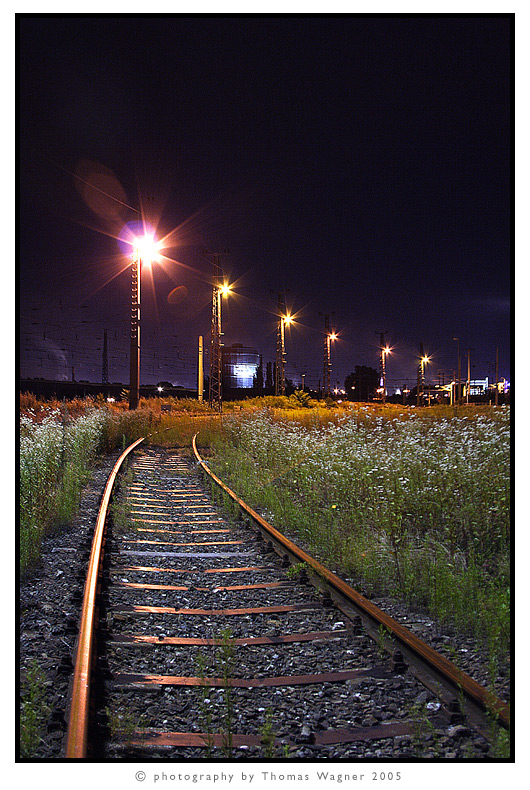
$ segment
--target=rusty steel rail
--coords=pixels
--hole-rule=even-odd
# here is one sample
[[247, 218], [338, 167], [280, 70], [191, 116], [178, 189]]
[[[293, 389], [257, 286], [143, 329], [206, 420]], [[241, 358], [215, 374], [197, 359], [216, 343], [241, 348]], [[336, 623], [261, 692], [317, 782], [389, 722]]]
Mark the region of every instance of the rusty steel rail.
[[210, 469], [201, 457], [197, 449], [195, 433], [192, 440], [192, 447], [197, 461], [210, 478], [237, 503], [243, 512], [247, 514], [276, 552], [292, 561], [304, 563], [313, 583], [331, 597], [334, 604], [352, 620], [360, 617], [364, 627], [373, 638], [380, 640], [383, 630], [385, 643], [398, 640], [401, 653], [400, 659], [409, 662], [418, 680], [447, 702], [459, 698], [470, 721], [485, 737], [489, 737], [489, 726], [484, 724], [484, 714], [489, 714], [507, 729], [510, 724], [510, 709], [508, 705], [380, 609], [319, 562], [287, 538], [252, 509], [218, 478]]
[[106, 484], [100, 506], [93, 538], [83, 599], [71, 695], [65, 757], [70, 758], [85, 758], [87, 750], [89, 717], [90, 685], [93, 662], [94, 631], [96, 618], [96, 599], [106, 517], [113, 486], [118, 472], [124, 460], [145, 438], [140, 438], [124, 450], [116, 462]]

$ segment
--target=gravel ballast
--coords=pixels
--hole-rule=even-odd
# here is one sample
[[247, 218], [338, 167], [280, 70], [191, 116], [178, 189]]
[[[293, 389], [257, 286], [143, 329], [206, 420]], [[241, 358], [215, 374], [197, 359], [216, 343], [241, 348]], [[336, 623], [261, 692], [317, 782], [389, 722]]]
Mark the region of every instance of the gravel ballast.
[[[377, 644], [364, 635], [353, 637], [340, 611], [322, 606], [320, 593], [289, 578], [275, 554], [263, 554], [253, 534], [236, 521], [228, 534], [204, 536], [205, 541], [241, 540], [241, 544], [214, 547], [220, 558], [187, 557], [187, 571], [227, 566], [226, 553], [233, 555], [230, 564], [263, 567], [261, 572], [213, 574], [210, 593], [194, 589], [194, 582], [164, 571], [156, 574], [127, 573], [126, 566], [151, 564], [158, 547], [145, 543], [139, 555], [122, 553], [111, 565], [107, 626], [113, 636], [127, 633], [215, 637], [228, 626], [232, 637], [241, 637], [328, 630], [337, 632], [337, 638], [315, 642], [238, 647], [232, 677], [282, 676], [361, 669], [386, 664]], [[282, 742], [291, 744], [289, 758], [307, 760], [376, 759], [481, 759], [488, 757], [489, 743], [462, 724], [427, 727], [420, 711], [429, 711], [436, 718], [438, 701], [408, 673], [387, 679], [357, 678], [339, 684], [231, 689], [233, 711], [229, 726], [234, 733], [263, 732], [269, 725], [277, 741], [274, 758], [283, 758]], [[41, 562], [33, 574], [20, 582], [20, 675], [23, 688], [26, 675], [36, 663], [42, 672], [46, 716], [34, 759], [63, 757], [69, 689], [85, 573], [102, 490], [118, 453], [103, 460], [83, 494], [79, 515], [75, 522], [44, 542]], [[138, 726], [184, 732], [202, 732], [205, 718], [226, 728], [226, 688], [212, 688], [206, 697], [203, 689], [156, 685], [148, 690], [118, 688], [110, 679], [107, 683], [107, 708], [127, 714]], [[209, 670], [219, 668], [219, 653], [214, 648], [145, 646], [133, 648], [114, 643], [108, 646], [109, 664], [132, 674], [148, 673], [156, 665], [158, 674], [197, 676], [199, 664]], [[391, 599], [378, 599], [373, 602], [447, 657], [484, 686], [488, 684], [488, 668], [475, 641], [445, 633], [427, 616]], [[409, 721], [416, 710], [418, 729], [413, 735], [347, 744], [317, 745], [311, 742], [312, 734], [342, 727], [370, 727], [390, 722]], [[178, 614], [132, 616], [119, 612], [120, 607], [134, 604], [219, 610], [249, 606], [286, 606], [296, 601], [307, 607], [295, 612], [255, 614], [226, 618], [216, 616], [196, 618]], [[205, 759], [205, 749], [163, 749], [153, 753], [109, 746], [102, 759]], [[190, 590], [140, 592], [119, 585], [130, 581], [189, 586]], [[261, 582], [283, 582], [281, 587], [246, 592], [216, 589], [223, 586]], [[259, 746], [233, 749], [230, 759], [263, 759]], [[505, 700], [509, 692], [506, 666], [499, 672], [496, 693]], [[166, 549], [180, 555], [201, 553], [181, 546]], [[177, 560], [158, 556], [155, 564], [170, 568]], [[123, 551], [138, 551], [133, 543], [120, 545]], [[161, 452], [147, 447], [142, 457]], [[222, 750], [214, 750], [211, 756], [223, 759]]]

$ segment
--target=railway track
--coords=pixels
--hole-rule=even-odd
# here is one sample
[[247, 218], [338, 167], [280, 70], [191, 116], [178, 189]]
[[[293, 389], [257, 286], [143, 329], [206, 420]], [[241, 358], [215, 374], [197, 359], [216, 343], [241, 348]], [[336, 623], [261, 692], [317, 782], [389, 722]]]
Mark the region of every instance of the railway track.
[[[122, 454], [107, 484], [97, 522], [86, 584], [76, 653], [65, 754], [66, 758], [127, 759], [275, 758], [317, 759], [456, 757], [485, 758], [495, 729], [510, 725], [507, 706], [369, 602], [268, 524], [213, 476], [194, 446], [195, 463], [181, 452], [141, 447], [141, 439]], [[230, 517], [211, 500], [209, 477], [221, 496], [233, 503], [239, 515]], [[131, 459], [130, 470], [113, 501], [111, 519], [106, 514], [120, 466]]]

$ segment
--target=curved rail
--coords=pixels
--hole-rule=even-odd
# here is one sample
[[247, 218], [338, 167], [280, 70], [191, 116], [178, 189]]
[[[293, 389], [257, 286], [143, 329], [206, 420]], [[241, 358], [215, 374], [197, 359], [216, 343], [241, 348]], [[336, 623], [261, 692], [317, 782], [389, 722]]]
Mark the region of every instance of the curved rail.
[[145, 438], [142, 437], [125, 449], [116, 462], [106, 484], [99, 510], [93, 538], [87, 576], [85, 584], [72, 688], [66, 747], [66, 758], [86, 758], [89, 711], [90, 679], [93, 657], [94, 630], [96, 607], [96, 598], [105, 522], [112, 489], [118, 472], [124, 460]]
[[[337, 605], [348, 615], [352, 612], [373, 622], [377, 628], [383, 627], [400, 642], [401, 648], [411, 660], [423, 662], [434, 673], [440, 686], [457, 694], [463, 693], [469, 701], [481, 711], [491, 712], [505, 728], [510, 726], [510, 711], [509, 706], [458, 668], [448, 660], [385, 613], [341, 579], [283, 535], [252, 509], [219, 479], [208, 467], [197, 450], [195, 433], [192, 440], [192, 446], [196, 459], [204, 470], [239, 506], [258, 526], [260, 530], [273, 539], [280, 549], [284, 550], [298, 561], [306, 564], [320, 579], [324, 580], [327, 588], [338, 600]], [[422, 681], [421, 664], [416, 676]]]

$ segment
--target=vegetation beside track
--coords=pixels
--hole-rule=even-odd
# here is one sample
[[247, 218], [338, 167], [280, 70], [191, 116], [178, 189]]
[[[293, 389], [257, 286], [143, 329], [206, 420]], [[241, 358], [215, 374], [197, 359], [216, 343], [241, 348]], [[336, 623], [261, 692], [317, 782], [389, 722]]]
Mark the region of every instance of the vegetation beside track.
[[[123, 448], [144, 435], [151, 443], [163, 446], [190, 446], [192, 437], [200, 425], [202, 445], [210, 443], [212, 430], [219, 430], [220, 418], [212, 413], [206, 405], [193, 400], [161, 399], [141, 399], [139, 409], [130, 412], [126, 402], [107, 403], [102, 399], [85, 398], [66, 401], [43, 401], [24, 393], [20, 399], [20, 570], [25, 574], [39, 563], [42, 540], [71, 521], [77, 511], [81, 492], [98, 458], [117, 449]], [[162, 402], [172, 407], [172, 412], [162, 412]]]
[[417, 410], [361, 405], [346, 411], [323, 414], [316, 411], [292, 413], [270, 409], [225, 419], [223, 432], [214, 438], [212, 464], [215, 473], [280, 529], [285, 528], [327, 565], [352, 578], [354, 585], [369, 595], [395, 595], [413, 606], [423, 606], [439, 623], [477, 636], [488, 650], [492, 682], [499, 662], [504, 661], [509, 650], [510, 624], [510, 539], [509, 408], [460, 407], [457, 413], [442, 406]]
[[488, 644], [493, 678], [497, 662], [507, 653], [509, 640], [510, 570], [509, 409], [480, 406], [453, 408], [439, 406], [417, 410], [392, 406], [311, 402], [300, 392], [290, 397], [270, 397], [225, 404], [221, 418], [194, 400], [142, 399], [138, 410], [129, 413], [126, 403], [107, 404], [102, 400], [87, 399], [64, 402], [42, 402], [29, 395], [21, 396], [20, 472], [21, 570], [26, 571], [38, 562], [41, 539], [72, 519], [92, 466], [100, 455], [122, 448], [143, 435], [155, 446], [188, 447], [195, 432], [201, 448], [211, 448], [212, 469], [247, 501], [279, 527], [290, 530], [318, 558], [351, 578], [369, 595], [389, 593], [426, 608], [439, 622], [472, 632]]

